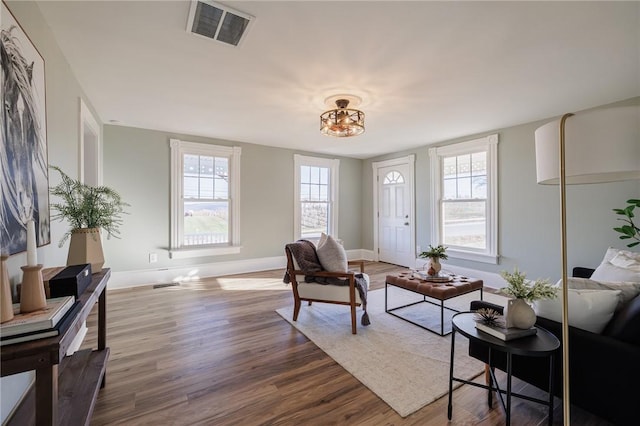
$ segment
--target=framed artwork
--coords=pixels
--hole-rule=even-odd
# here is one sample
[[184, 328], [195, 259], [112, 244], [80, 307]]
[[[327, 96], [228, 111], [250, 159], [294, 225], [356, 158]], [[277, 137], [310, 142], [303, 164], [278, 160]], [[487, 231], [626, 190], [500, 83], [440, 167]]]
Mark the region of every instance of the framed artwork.
[[3, 107], [0, 116], [1, 137], [0, 144], [0, 248], [4, 254], [12, 255], [26, 250], [26, 227], [29, 220], [35, 220], [37, 246], [50, 244], [50, 222], [48, 176], [45, 85], [45, 61], [3, 1], [0, 16], [1, 89], [0, 94]]

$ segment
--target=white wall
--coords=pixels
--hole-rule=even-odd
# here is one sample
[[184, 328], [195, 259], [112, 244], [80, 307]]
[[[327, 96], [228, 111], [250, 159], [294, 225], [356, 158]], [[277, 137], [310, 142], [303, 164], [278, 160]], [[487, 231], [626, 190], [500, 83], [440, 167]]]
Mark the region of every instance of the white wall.
[[[501, 258], [498, 265], [450, 259], [445, 264], [494, 273], [503, 270], [510, 270], [516, 265], [531, 278], [549, 278], [553, 281], [559, 280], [561, 267], [560, 252], [560, 232], [559, 191], [557, 186], [536, 184], [534, 130], [550, 119], [491, 131], [485, 134], [499, 133], [498, 153], [499, 159], [499, 251]], [[618, 234], [611, 229], [618, 225], [611, 209], [625, 207], [627, 199], [640, 197], [640, 180], [602, 184], [568, 186], [567, 199], [568, 241], [568, 267], [580, 266], [597, 267], [608, 246], [624, 248], [624, 244], [618, 240]], [[367, 160], [362, 168], [364, 182], [371, 182], [372, 162], [412, 154], [416, 154], [416, 190], [417, 244], [423, 247], [430, 243], [430, 224], [432, 208], [429, 198], [430, 178], [428, 146]], [[372, 218], [363, 215], [363, 249], [373, 249]], [[373, 202], [372, 193], [367, 187], [363, 201], [363, 211], [371, 210]], [[478, 138], [481, 134], [444, 142], [437, 145], [443, 145]], [[640, 98], [635, 98], [616, 104], [640, 104]]]

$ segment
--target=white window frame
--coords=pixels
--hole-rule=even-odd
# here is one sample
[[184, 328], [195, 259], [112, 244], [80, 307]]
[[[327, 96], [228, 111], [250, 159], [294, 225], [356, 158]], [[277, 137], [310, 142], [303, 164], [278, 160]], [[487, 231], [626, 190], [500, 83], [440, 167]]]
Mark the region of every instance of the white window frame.
[[338, 238], [338, 207], [339, 169], [340, 159], [331, 159], [294, 154], [294, 240], [301, 239], [301, 208], [300, 185], [301, 183], [300, 170], [302, 166], [323, 167], [329, 168], [330, 171], [329, 176], [330, 181], [329, 192], [330, 213], [328, 231], [334, 238]]
[[450, 257], [487, 263], [497, 264], [499, 260], [498, 247], [498, 160], [497, 152], [498, 134], [493, 134], [485, 137], [455, 144], [429, 149], [431, 172], [431, 203], [433, 210], [431, 225], [431, 245], [442, 244], [442, 191], [443, 185], [442, 166], [443, 158], [483, 151], [487, 152], [487, 195], [486, 204], [487, 208], [486, 217], [486, 250], [475, 249], [448, 248], [447, 253]]
[[[171, 158], [171, 247], [169, 253], [170, 258], [174, 259], [233, 254], [240, 253], [241, 248], [240, 241], [240, 168], [241, 148], [190, 142], [170, 138]], [[183, 246], [184, 236], [183, 170], [183, 158], [185, 154], [225, 157], [229, 158], [229, 196], [230, 242], [224, 246], [220, 244], [194, 247]]]

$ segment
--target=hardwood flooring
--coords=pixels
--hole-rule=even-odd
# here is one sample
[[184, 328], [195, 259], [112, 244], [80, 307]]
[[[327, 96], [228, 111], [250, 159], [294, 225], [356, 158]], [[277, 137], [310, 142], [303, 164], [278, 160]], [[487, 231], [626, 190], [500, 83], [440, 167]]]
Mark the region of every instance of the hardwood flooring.
[[[92, 420], [91, 425], [329, 425], [334, 424], [365, 425], [447, 425], [447, 396], [443, 397], [404, 419], [276, 313], [275, 309], [292, 304], [291, 288], [282, 283], [283, 270], [278, 270], [183, 282], [179, 285], [155, 288], [151, 286], [107, 292], [107, 343], [111, 350], [105, 388], [101, 389]], [[487, 408], [485, 391], [474, 387], [464, 386], [454, 392], [453, 425], [504, 425], [504, 413], [498, 404]], [[513, 425], [539, 425], [548, 422], [544, 406], [515, 398], [512, 409]], [[383, 288], [385, 275], [404, 269], [394, 265], [368, 262], [365, 267], [372, 279], [372, 289]], [[572, 413], [573, 424], [602, 426], [606, 423], [576, 408]], [[94, 312], [88, 322], [90, 331], [83, 347], [96, 347], [96, 316]], [[514, 390], [545, 394], [515, 379]], [[562, 406], [557, 401], [553, 424], [562, 424]]]

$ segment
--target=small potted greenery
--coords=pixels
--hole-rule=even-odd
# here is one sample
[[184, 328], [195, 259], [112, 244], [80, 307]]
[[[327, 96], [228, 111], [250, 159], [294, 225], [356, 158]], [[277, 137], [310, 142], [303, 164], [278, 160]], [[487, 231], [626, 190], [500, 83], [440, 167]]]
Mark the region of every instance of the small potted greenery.
[[107, 239], [112, 236], [119, 238], [119, 228], [122, 223], [122, 215], [126, 213], [124, 209], [130, 205], [123, 201], [117, 191], [105, 186], [91, 186], [70, 177], [57, 166], [49, 166], [61, 175], [61, 182], [50, 188], [50, 193], [60, 198], [60, 202], [52, 203], [51, 208], [56, 212], [52, 219], [61, 220], [66, 220], [71, 227], [63, 236], [59, 244], [60, 248], [71, 237], [67, 265], [90, 263], [93, 273], [100, 272], [104, 263], [104, 258], [100, 236], [100, 229], [107, 231]]
[[623, 209], [612, 209], [618, 215], [624, 216], [624, 218], [617, 218], [626, 224], [620, 227], [613, 228], [615, 231], [621, 233], [618, 239], [625, 240], [631, 239], [636, 241], [628, 243], [627, 247], [631, 248], [640, 244], [640, 229], [633, 221], [634, 215], [633, 211], [636, 207], [640, 207], [640, 199], [631, 199], [626, 201], [629, 205]]
[[509, 300], [506, 308], [507, 312], [505, 315], [506, 326], [526, 329], [530, 328], [535, 324], [536, 318], [535, 312], [529, 303], [543, 299], [552, 299], [556, 297], [558, 288], [545, 279], [538, 279], [533, 282], [526, 280], [526, 274], [520, 272], [516, 266], [513, 273], [503, 270], [500, 274], [507, 283], [506, 287], [499, 289], [501, 293], [511, 296], [516, 299]]
[[429, 264], [427, 272], [429, 276], [437, 276], [441, 268], [440, 259], [446, 260], [449, 257], [446, 253], [447, 246], [439, 245], [436, 248], [429, 244], [429, 250], [421, 252], [418, 257], [429, 259]]

